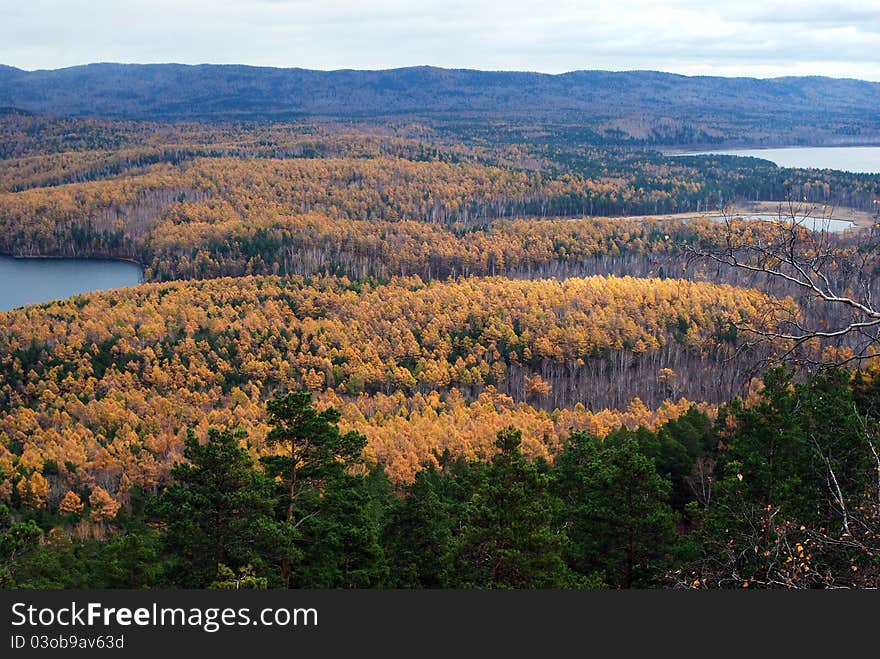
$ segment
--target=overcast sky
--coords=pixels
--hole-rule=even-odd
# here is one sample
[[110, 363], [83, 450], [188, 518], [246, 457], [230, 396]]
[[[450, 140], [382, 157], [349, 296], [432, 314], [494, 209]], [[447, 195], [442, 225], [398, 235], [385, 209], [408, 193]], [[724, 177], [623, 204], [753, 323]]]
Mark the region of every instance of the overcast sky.
[[0, 0], [0, 62], [26, 69], [55, 68], [98, 61], [135, 62], [228, 63], [323, 69], [374, 69], [426, 64], [444, 67], [559, 72], [582, 69], [653, 69], [689, 74], [770, 76], [789, 75], [824, 75], [880, 80], [880, 0], [602, 0], [493, 1], [475, 0], [203, 0]]

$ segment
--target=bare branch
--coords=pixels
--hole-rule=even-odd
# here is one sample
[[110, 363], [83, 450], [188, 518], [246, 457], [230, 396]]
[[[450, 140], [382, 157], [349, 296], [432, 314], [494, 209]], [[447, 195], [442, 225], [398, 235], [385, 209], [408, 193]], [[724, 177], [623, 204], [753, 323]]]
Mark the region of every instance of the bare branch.
[[[827, 207], [803, 207], [790, 198], [779, 205], [776, 219], [771, 222], [741, 219], [723, 208], [720, 234], [716, 239], [685, 246], [687, 268], [701, 260], [728, 269], [726, 273], [719, 270], [719, 275], [741, 285], [742, 279], [734, 276], [737, 271], [748, 275], [745, 285], [763, 289], [777, 300], [768, 302], [767, 309], [752, 324], [734, 323], [736, 329], [751, 337], [744, 343], [749, 348], [765, 342], [781, 350], [782, 354], [773, 358], [823, 365], [829, 361], [820, 358], [824, 345], [851, 350], [852, 355], [838, 349], [832, 363], [838, 365], [871, 357], [872, 351], [880, 346], [880, 309], [874, 303], [875, 270], [880, 268], [876, 235], [863, 232], [836, 235], [822, 222], [830, 220], [833, 210]], [[795, 304], [795, 312], [783, 297]]]

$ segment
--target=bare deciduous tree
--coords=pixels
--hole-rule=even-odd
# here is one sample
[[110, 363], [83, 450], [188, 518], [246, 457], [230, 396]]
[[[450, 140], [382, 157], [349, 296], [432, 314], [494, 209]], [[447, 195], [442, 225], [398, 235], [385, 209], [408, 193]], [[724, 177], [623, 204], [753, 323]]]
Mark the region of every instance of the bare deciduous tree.
[[[784, 352], [776, 357], [815, 364], [839, 365], [872, 357], [880, 348], [880, 306], [877, 301], [880, 266], [880, 205], [873, 227], [835, 231], [838, 220], [832, 220], [833, 208], [805, 205], [789, 200], [779, 206], [773, 221], [754, 222], [723, 209], [721, 215], [723, 226], [719, 240], [688, 245], [688, 265], [701, 260], [748, 273], [757, 277], [767, 291], [781, 299], [778, 303], [772, 303], [757, 323], [735, 325], [746, 337], [744, 348], [764, 342], [775, 342]], [[817, 348], [829, 346], [846, 349], [825, 355]], [[797, 308], [781, 300], [790, 295], [797, 303]]]

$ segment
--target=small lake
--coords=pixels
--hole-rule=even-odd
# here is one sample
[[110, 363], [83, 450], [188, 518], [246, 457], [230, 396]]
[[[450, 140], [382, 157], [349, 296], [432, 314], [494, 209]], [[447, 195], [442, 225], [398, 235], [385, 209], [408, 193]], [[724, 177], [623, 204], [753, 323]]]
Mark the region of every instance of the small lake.
[[[852, 221], [817, 217], [796, 217], [795, 221], [802, 226], [812, 231], [821, 231], [833, 233], [839, 232], [854, 228], [855, 224]], [[780, 219], [779, 214], [758, 214], [736, 214], [736, 217], [740, 217], [744, 219], [751, 219], [767, 221], [775, 221]], [[723, 215], [712, 215], [709, 219], [717, 221], [722, 221], [725, 219]], [[790, 218], [782, 217], [784, 222], [791, 222]]]
[[89, 292], [136, 285], [142, 281], [142, 267], [130, 262], [109, 260], [75, 259], [15, 258], [0, 255], [0, 312], [30, 304], [47, 302]]
[[880, 173], [880, 147], [792, 147], [792, 148], [746, 149], [723, 150], [685, 153], [667, 153], [666, 155], [684, 156], [703, 155], [726, 155], [756, 157], [771, 161], [781, 167], [832, 169], [860, 173]]

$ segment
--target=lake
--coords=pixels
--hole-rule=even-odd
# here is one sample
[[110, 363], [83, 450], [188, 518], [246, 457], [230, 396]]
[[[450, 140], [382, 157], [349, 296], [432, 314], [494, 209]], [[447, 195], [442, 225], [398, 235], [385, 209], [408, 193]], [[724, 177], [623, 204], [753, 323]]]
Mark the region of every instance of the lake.
[[0, 312], [30, 304], [46, 302], [89, 292], [136, 285], [142, 281], [142, 267], [131, 262], [108, 260], [76, 259], [14, 258], [0, 255]]
[[[812, 231], [822, 231], [835, 233], [854, 228], [855, 224], [851, 221], [818, 217], [796, 216], [795, 221], [800, 225]], [[779, 214], [745, 213], [736, 213], [735, 216], [745, 219], [752, 219], [766, 221], [776, 221], [780, 219]], [[721, 215], [713, 215], [708, 218], [717, 221], [722, 221], [726, 218]], [[790, 218], [783, 217], [783, 222], [790, 222]]]
[[686, 156], [701, 155], [727, 155], [755, 157], [769, 160], [782, 167], [830, 169], [860, 173], [880, 173], [880, 147], [793, 147], [788, 148], [754, 149], [743, 149], [708, 151], [688, 153], [667, 153], [666, 155]]

